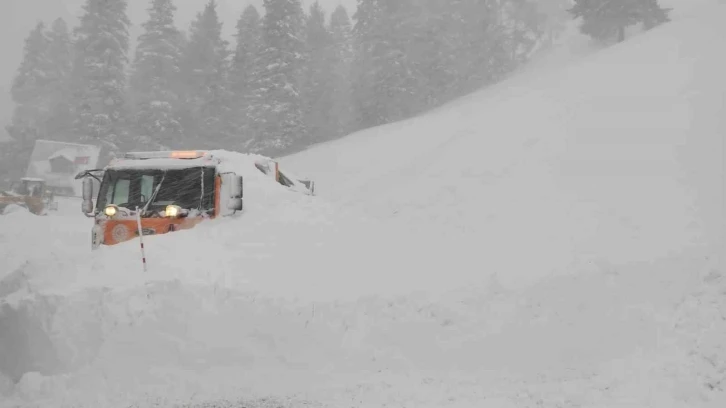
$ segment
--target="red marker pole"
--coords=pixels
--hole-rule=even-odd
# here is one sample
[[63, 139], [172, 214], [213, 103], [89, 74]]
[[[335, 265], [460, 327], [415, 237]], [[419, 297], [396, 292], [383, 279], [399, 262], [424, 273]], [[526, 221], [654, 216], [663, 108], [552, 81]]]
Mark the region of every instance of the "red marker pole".
[[139, 236], [141, 253], [142, 257], [143, 268], [144, 272], [147, 272], [147, 267], [144, 247], [143, 238], [143, 232], [141, 222], [141, 212], [139, 208], [138, 207], [136, 208], [137, 220], [138, 232]]

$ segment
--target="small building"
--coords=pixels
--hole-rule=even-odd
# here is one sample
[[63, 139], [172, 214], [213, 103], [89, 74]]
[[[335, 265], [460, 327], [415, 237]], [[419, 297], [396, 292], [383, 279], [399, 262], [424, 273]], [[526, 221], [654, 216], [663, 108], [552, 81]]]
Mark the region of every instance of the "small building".
[[61, 195], [81, 196], [82, 190], [82, 184], [80, 180], [74, 180], [75, 175], [82, 171], [91, 170], [97, 165], [100, 148], [95, 146], [44, 140], [37, 140], [34, 147], [26, 173], [26, 177], [40, 178], [46, 180], [48, 188]]

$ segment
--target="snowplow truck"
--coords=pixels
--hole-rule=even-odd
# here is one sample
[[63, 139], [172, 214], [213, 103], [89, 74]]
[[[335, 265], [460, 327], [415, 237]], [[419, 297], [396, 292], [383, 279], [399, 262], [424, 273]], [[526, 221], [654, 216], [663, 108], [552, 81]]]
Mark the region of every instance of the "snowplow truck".
[[[243, 210], [243, 178], [233, 172], [223, 171], [224, 159], [208, 151], [160, 151], [156, 152], [131, 152], [114, 160], [103, 169], [86, 171], [78, 174], [75, 179], [83, 179], [83, 194], [82, 211], [88, 218], [94, 218], [91, 237], [93, 250], [102, 245], [115, 245], [143, 235], [159, 235], [174, 231], [192, 228], [205, 220], [234, 214]], [[93, 179], [99, 180], [98, 194], [93, 204]], [[294, 185], [312, 185], [306, 181], [291, 181], [288, 176], [284, 181]], [[275, 161], [261, 161], [264, 168]]]

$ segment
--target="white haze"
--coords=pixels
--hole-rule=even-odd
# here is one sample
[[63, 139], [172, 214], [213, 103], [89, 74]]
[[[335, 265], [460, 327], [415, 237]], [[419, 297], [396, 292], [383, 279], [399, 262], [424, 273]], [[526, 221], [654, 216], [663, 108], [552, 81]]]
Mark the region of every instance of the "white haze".
[[[3, 3], [9, 3], [0, 14], [0, 53], [3, 57], [0, 67], [0, 86], [9, 84], [21, 59], [23, 46], [23, 40], [39, 20], [49, 23], [56, 18], [63, 17], [70, 25], [75, 25], [84, 0], [3, 0]], [[219, 13], [223, 20], [225, 33], [230, 39], [237, 20], [245, 7], [251, 4], [258, 6], [262, 12], [262, 0], [217, 0]], [[180, 28], [187, 29], [197, 12], [202, 10], [208, 0], [177, 0], [177, 23]], [[150, 0], [129, 0], [129, 14], [133, 25], [131, 30], [132, 38], [136, 38], [139, 33], [140, 25], [146, 18], [146, 9]], [[339, 5], [344, 5], [352, 16], [357, 0], [318, 0], [321, 5], [329, 12]], [[303, 0], [306, 9], [315, 0]], [[7, 92], [3, 92], [3, 99], [7, 98]], [[4, 103], [0, 101], [0, 108], [5, 107]]]
[[[13, 105], [9, 92], [13, 77], [22, 57], [24, 39], [32, 28], [41, 20], [48, 24], [57, 18], [64, 18], [71, 26], [76, 24], [84, 0], [3, 0], [4, 12], [0, 14], [0, 53], [3, 57], [0, 64], [0, 141], [7, 140], [7, 134], [4, 129], [12, 114]], [[262, 12], [262, 0], [217, 0], [219, 11], [224, 23], [224, 31], [229, 40], [233, 40], [232, 34], [237, 20], [244, 8], [251, 4], [258, 6]], [[197, 12], [202, 10], [208, 0], [177, 0], [177, 26], [186, 30]], [[129, 0], [129, 13], [132, 23], [131, 31], [132, 41], [140, 34], [140, 25], [146, 18], [146, 9], [150, 0]], [[339, 5], [344, 5], [352, 16], [356, 5], [356, 0], [318, 0], [328, 13]], [[306, 9], [315, 0], [303, 0]]]

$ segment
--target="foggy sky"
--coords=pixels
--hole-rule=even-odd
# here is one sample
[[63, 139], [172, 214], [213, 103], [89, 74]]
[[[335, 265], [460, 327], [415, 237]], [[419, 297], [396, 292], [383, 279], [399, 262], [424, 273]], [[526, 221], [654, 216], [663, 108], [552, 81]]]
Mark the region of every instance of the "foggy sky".
[[[81, 7], [85, 0], [0, 0], [2, 6], [0, 13], [0, 81], [0, 141], [7, 139], [4, 127], [12, 113], [12, 104], [9, 93], [9, 88], [21, 59], [25, 38], [38, 21], [43, 21], [48, 25], [58, 17], [64, 18], [71, 28], [77, 24], [77, 19], [81, 12]], [[224, 33], [233, 44], [232, 34], [237, 20], [246, 6], [254, 3], [262, 13], [262, 0], [217, 0], [219, 13], [224, 23]], [[186, 30], [197, 12], [201, 11], [208, 0], [174, 0], [178, 9], [176, 19], [179, 28]], [[132, 22], [130, 33], [133, 45], [141, 31], [140, 24], [147, 19], [146, 10], [151, 0], [129, 0], [129, 15]], [[329, 14], [338, 5], [344, 5], [352, 16], [358, 0], [318, 0]], [[306, 9], [316, 0], [302, 0]]]
[[[42, 20], [48, 24], [58, 17], [64, 18], [71, 26], [75, 25], [84, 0], [1, 0], [3, 6], [0, 15], [0, 54], [2, 58], [0, 62], [0, 92], [3, 85], [10, 84], [20, 61], [22, 54], [23, 40], [38, 21]], [[262, 13], [262, 0], [217, 0], [219, 13], [224, 23], [225, 35], [231, 35], [237, 20], [245, 7], [250, 4], [254, 4], [259, 7]], [[177, 25], [183, 29], [187, 29], [195, 14], [202, 10], [208, 0], [174, 0], [178, 8], [177, 15]], [[129, 0], [129, 14], [133, 25], [131, 29], [132, 39], [136, 38], [141, 30], [139, 26], [146, 18], [146, 9], [151, 0]], [[348, 8], [349, 13], [353, 14], [357, 0], [317, 0], [329, 13], [337, 6], [342, 4]], [[315, 0], [303, 0], [306, 10]]]

